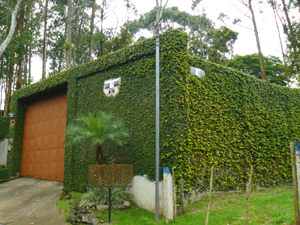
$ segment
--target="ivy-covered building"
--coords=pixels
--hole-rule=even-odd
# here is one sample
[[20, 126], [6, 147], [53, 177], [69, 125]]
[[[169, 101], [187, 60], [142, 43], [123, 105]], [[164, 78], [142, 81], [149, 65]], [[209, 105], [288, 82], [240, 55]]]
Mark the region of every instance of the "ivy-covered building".
[[[212, 63], [191, 55], [187, 48], [187, 34], [177, 30], [171, 30], [161, 35], [160, 56], [160, 144], [160, 167], [174, 167], [176, 180], [182, 177], [187, 188], [197, 185], [203, 188], [207, 185], [206, 179], [210, 171], [210, 166], [214, 165], [216, 171], [215, 186], [221, 190], [244, 186], [247, 179], [250, 164], [254, 164], [255, 172], [254, 181], [266, 185], [289, 181], [291, 176], [289, 142], [300, 137], [299, 127], [300, 123], [299, 90], [273, 85], [233, 69]], [[122, 147], [108, 146], [105, 153], [109, 163], [134, 164], [134, 175], [148, 175], [149, 179], [154, 179], [155, 173], [155, 39], [151, 38], [122, 49], [86, 64], [74, 67], [44, 80], [14, 92], [12, 107], [15, 117], [15, 129], [13, 149], [9, 156], [9, 167], [12, 173], [21, 172], [21, 176], [30, 176], [43, 179], [64, 181], [65, 188], [76, 190], [86, 190], [88, 179], [88, 165], [96, 163], [94, 151], [84, 145], [64, 149], [61, 144], [64, 137], [65, 124], [71, 124], [78, 115], [96, 114], [100, 111], [111, 112], [125, 121], [131, 135], [129, 143]], [[191, 67], [201, 68], [206, 74], [202, 77], [191, 74]], [[119, 90], [115, 96], [106, 96], [117, 90], [106, 83], [116, 86]]]

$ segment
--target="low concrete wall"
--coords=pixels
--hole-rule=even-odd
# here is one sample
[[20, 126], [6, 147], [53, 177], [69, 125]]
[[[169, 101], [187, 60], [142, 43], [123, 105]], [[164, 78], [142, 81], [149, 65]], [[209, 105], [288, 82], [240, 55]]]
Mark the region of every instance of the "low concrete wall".
[[[155, 182], [152, 182], [147, 179], [147, 176], [134, 176], [133, 179], [132, 187], [128, 188], [127, 192], [130, 196], [132, 201], [139, 207], [148, 211], [155, 213]], [[176, 196], [172, 192], [172, 179], [171, 176], [169, 182], [165, 179], [159, 183], [159, 214], [171, 219], [176, 213], [176, 208], [173, 212], [174, 203], [171, 195]], [[208, 193], [206, 192], [200, 192], [192, 191], [189, 196], [185, 196], [184, 203], [185, 207], [190, 203], [192, 203], [200, 199]], [[165, 182], [168, 187], [166, 189], [170, 190], [165, 194], [166, 190], [165, 189]], [[164, 195], [165, 195], [170, 196], [166, 200]]]
[[[133, 186], [126, 191], [131, 195], [132, 202], [133, 201], [139, 207], [148, 211], [155, 213], [155, 182], [152, 182], [147, 179], [146, 176], [134, 176], [133, 181]], [[159, 214], [163, 216], [163, 207], [164, 201], [163, 194], [164, 196], [163, 182], [159, 182]]]
[[8, 139], [4, 139], [1, 143], [0, 141], [0, 166], [5, 166], [6, 168], [7, 164], [7, 155], [9, 144], [9, 143]]

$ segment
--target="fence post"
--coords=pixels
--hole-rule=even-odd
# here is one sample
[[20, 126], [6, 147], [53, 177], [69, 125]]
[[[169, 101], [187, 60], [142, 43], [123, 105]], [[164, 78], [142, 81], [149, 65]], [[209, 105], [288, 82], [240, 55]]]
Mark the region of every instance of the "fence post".
[[298, 197], [299, 195], [298, 201], [300, 201], [300, 147], [296, 142], [295, 147], [295, 154], [296, 164], [297, 176], [298, 192]]
[[172, 168], [172, 184], [173, 200], [173, 208], [174, 222], [176, 219], [176, 198], [175, 185], [175, 181], [174, 168]]
[[253, 165], [251, 165], [250, 175], [249, 180], [246, 186], [247, 195], [246, 198], [246, 216], [244, 222], [244, 224], [248, 224], [249, 211], [249, 207], [248, 200], [250, 195], [251, 189], [251, 184], [253, 173]]
[[207, 214], [205, 225], [209, 224], [208, 223], [209, 217], [209, 215], [211, 204], [211, 194], [212, 190], [213, 178], [213, 166], [211, 166], [211, 172], [210, 183], [209, 196], [209, 200]]
[[184, 182], [182, 178], [180, 180], [180, 185], [181, 199], [181, 209], [182, 215], [185, 211], [184, 200]]
[[290, 149], [291, 157], [292, 173], [293, 183], [294, 197], [295, 215], [296, 221], [296, 225], [300, 225], [299, 216], [299, 209], [298, 196], [297, 181], [295, 167], [295, 160], [294, 147], [294, 143], [292, 142], [290, 142]]

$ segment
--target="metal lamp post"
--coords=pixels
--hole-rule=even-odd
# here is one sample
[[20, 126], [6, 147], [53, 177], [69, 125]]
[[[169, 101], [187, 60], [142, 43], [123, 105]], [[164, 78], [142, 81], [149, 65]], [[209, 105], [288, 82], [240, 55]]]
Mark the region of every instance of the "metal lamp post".
[[155, 193], [155, 220], [158, 221], [159, 219], [159, 122], [160, 124], [159, 115], [159, 69], [159, 30], [157, 25], [156, 34], [156, 155], [155, 159], [156, 165], [156, 174]]
[[166, 5], [162, 6], [162, 0], [156, 0], [156, 20], [154, 24], [154, 25], [156, 32], [156, 145], [155, 143], [156, 148], [155, 152], [156, 172], [155, 193], [155, 220], [158, 221], [159, 219], [159, 126], [160, 122], [159, 117], [160, 113], [159, 112], [159, 97], [160, 99], [159, 90], [159, 77], [160, 79], [159, 70], [159, 29], [160, 23], [162, 16], [163, 10], [166, 6], [168, 2], [168, 0], [166, 0], [165, 4]]

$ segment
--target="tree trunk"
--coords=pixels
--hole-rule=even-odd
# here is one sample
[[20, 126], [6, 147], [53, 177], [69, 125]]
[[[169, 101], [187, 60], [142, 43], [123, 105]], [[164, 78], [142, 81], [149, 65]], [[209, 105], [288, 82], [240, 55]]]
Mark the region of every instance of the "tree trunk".
[[[32, 54], [32, 41], [30, 41], [29, 45], [28, 60], [28, 75], [25, 80], [27, 86], [28, 85], [31, 83], [31, 70]], [[33, 21], [33, 12], [31, 11], [29, 15], [31, 21], [32, 19]], [[32, 34], [32, 28], [30, 26], [29, 32], [31, 36]]]
[[253, 25], [254, 27], [254, 29], [256, 40], [258, 51], [259, 58], [260, 62], [261, 71], [262, 75], [262, 79], [266, 81], [267, 79], [265, 70], [264, 65], [263, 58], [261, 50], [259, 36], [258, 37], [258, 32], [256, 24], [254, 12], [252, 6], [252, 0], [248, 0], [249, 6], [249, 8], [251, 12]]
[[96, 4], [96, 0], [94, 0], [92, 8], [91, 22], [90, 27], [89, 45], [89, 61], [91, 61], [92, 52], [93, 38], [94, 21], [95, 8]]
[[4, 73], [4, 62], [2, 59], [1, 63], [0, 78], [1, 83], [0, 86], [0, 108], [1, 110], [3, 95], [3, 90], [5, 90], [5, 86]]
[[[285, 68], [286, 71], [287, 68], [286, 63], [285, 56], [283, 48], [283, 46], [282, 42], [279, 28], [278, 24], [275, 10], [276, 10], [274, 5], [272, 5], [273, 12], [276, 25], [279, 38], [281, 49], [283, 59]], [[276, 3], [273, 3], [273, 0], [272, 3], [274, 4]]]
[[30, 44], [29, 49], [29, 69], [28, 67], [29, 70], [27, 82], [27, 84], [28, 86], [31, 82], [31, 69], [32, 55], [32, 48]]
[[102, 56], [104, 55], [103, 44], [104, 42], [103, 37], [104, 35], [103, 30], [104, 14], [104, 9], [106, 5], [106, 0], [103, 0], [101, 10], [101, 14], [100, 18], [101, 22], [101, 26], [100, 31], [101, 31], [100, 46], [100, 55]]
[[7, 70], [5, 85], [5, 98], [4, 107], [4, 111], [6, 110], [6, 106], [8, 101], [8, 93], [9, 79], [9, 67], [10, 63], [8, 61], [7, 63]]
[[28, 57], [29, 59], [28, 55], [29, 57], [28, 50], [28, 44], [26, 47], [26, 53], [24, 63], [24, 85], [22, 86], [26, 86], [27, 84], [27, 78], [28, 68], [27, 70], [28, 66]]
[[[78, 47], [79, 40], [78, 37], [78, 33], [80, 33], [76, 31], [81, 29], [79, 28], [78, 30], [79, 15], [80, 9], [78, 9], [79, 5], [78, 7], [78, 2], [74, 1], [73, 11], [73, 15], [74, 14], [76, 15], [74, 19], [74, 24], [72, 18], [73, 35], [76, 35], [77, 33], [77, 38], [76, 36], [72, 36], [75, 38], [73, 38], [72, 55], [73, 55], [72, 60], [73, 61], [72, 64], [74, 66], [76, 65], [75, 61], [76, 53], [75, 55], [76, 50]], [[77, 5], [74, 4], [76, 4], [77, 2]], [[81, 19], [83, 18], [82, 16]]]
[[21, 4], [22, 0], [18, 0], [17, 5], [15, 7], [14, 11], [12, 13], [12, 17], [10, 30], [8, 35], [4, 41], [0, 46], [0, 58], [10, 42], [12, 38], [15, 31], [15, 30], [17, 23], [17, 14]]
[[17, 76], [18, 74], [17, 79], [16, 86], [16, 90], [20, 89], [22, 86], [22, 57], [19, 57], [17, 64], [18, 66], [18, 71]]
[[104, 13], [104, 8], [103, 10], [104, 4], [103, 7], [101, 9], [101, 31], [100, 46], [100, 53], [102, 57], [103, 55], [103, 27]]
[[46, 39], [47, 23], [47, 18], [48, 4], [48, 0], [45, 0], [45, 7], [44, 11], [45, 9], [44, 16], [44, 29], [43, 46], [43, 60], [42, 75], [42, 79], [45, 79], [46, 77], [46, 64], [47, 60], [46, 53], [47, 53], [46, 46]]
[[103, 148], [102, 146], [96, 146], [96, 157], [98, 165], [104, 164], [105, 162], [105, 160]]
[[[20, 89], [22, 86], [22, 63], [24, 54], [24, 50], [22, 48], [18, 54], [17, 61], [18, 69], [16, 85], [16, 90]], [[20, 15], [18, 19], [18, 28], [15, 33], [16, 35], [19, 31], [20, 35], [22, 31], [24, 26], [24, 15], [25, 17], [24, 3], [21, 4]]]
[[7, 96], [6, 107], [5, 112], [5, 116], [8, 116], [9, 106], [10, 101], [11, 89], [12, 85], [12, 81], [14, 70], [14, 61], [13, 58], [11, 64], [10, 62], [9, 76], [8, 89]]
[[58, 73], [62, 72], [61, 71], [61, 66], [62, 62], [63, 61], [59, 60]]
[[[81, 63], [80, 57], [79, 56], [76, 61], [76, 50], [77, 49], [81, 46], [80, 45], [81, 42], [80, 41], [82, 26], [84, 20], [84, 16], [85, 15], [81, 16], [81, 20], [79, 24], [77, 35], [77, 39], [76, 44], [74, 48], [74, 52], [73, 55], [74, 53], [73, 61], [75, 66], [75, 62], [77, 62], [76, 65], [82, 64]], [[83, 9], [83, 13], [84, 15], [84, 11]]]
[[289, 17], [287, 8], [285, 2], [285, 0], [282, 0], [283, 8], [284, 13], [288, 24], [289, 32], [287, 35], [290, 42], [291, 42], [292, 46], [293, 52], [296, 53], [296, 46], [295, 39], [293, 34], [293, 30], [290, 18]]
[[66, 69], [67, 69], [71, 67], [72, 53], [72, 19], [72, 0], [68, 0], [68, 6], [67, 23], [67, 30], [66, 47], [65, 45], [66, 51]]

